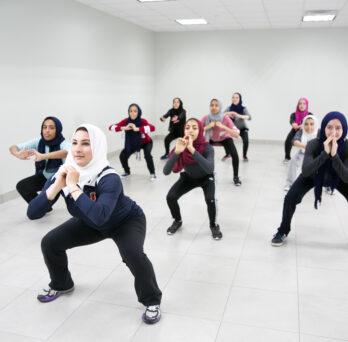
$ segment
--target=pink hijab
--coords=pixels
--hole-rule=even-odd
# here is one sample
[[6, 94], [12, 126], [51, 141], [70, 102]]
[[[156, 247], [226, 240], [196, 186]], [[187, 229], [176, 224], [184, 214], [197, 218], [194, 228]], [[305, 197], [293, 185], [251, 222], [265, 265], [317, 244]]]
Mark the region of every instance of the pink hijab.
[[[305, 98], [300, 98], [297, 105], [295, 115], [295, 122], [299, 125], [301, 125], [304, 117], [309, 114], [308, 109], [308, 100]], [[299, 109], [299, 104], [301, 100], [305, 101], [306, 105], [306, 108], [304, 112], [301, 112]]]

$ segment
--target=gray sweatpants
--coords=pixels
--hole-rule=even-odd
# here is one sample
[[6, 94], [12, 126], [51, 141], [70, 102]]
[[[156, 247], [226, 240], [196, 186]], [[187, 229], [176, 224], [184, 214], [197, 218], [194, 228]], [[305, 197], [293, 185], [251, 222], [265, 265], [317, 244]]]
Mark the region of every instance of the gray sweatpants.
[[288, 165], [288, 172], [285, 186], [291, 187], [291, 186], [296, 179], [297, 177], [297, 170], [302, 167], [302, 165], [304, 157], [304, 152], [301, 151], [303, 150], [298, 150], [296, 154], [292, 157]]

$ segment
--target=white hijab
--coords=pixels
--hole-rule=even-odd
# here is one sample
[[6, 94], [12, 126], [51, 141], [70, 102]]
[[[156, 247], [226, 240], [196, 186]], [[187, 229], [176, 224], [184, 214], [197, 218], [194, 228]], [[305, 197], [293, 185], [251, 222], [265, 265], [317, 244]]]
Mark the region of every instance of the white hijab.
[[[312, 115], [308, 115], [303, 119], [302, 126], [302, 132], [301, 143], [303, 144], [307, 144], [307, 142], [317, 137], [318, 131], [318, 121], [316, 117]], [[310, 134], [305, 131], [305, 121], [309, 119], [312, 119], [314, 122], [314, 128], [313, 133]], [[302, 150], [303, 153], [304, 151], [304, 149], [300, 149]]]
[[[72, 166], [80, 173], [79, 179], [77, 183], [80, 188], [83, 189], [85, 185], [91, 184], [93, 186], [98, 174], [107, 166], [109, 166], [109, 162], [107, 159], [107, 142], [105, 134], [96, 126], [89, 124], [83, 124], [78, 126], [75, 130], [74, 135], [79, 128], [83, 127], [87, 129], [89, 136], [92, 152], [92, 160], [86, 166], [82, 167], [76, 164], [73, 158], [72, 154], [70, 149], [65, 162], [60, 168], [57, 173], [58, 174], [64, 166]], [[67, 196], [69, 192], [66, 186], [63, 190], [64, 194]]]

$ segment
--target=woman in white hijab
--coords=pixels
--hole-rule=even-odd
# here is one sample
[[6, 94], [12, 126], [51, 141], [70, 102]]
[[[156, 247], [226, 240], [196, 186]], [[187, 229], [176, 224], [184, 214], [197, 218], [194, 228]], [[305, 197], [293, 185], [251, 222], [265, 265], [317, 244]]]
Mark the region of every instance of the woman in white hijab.
[[294, 146], [299, 148], [297, 152], [291, 160], [288, 166], [288, 172], [285, 186], [283, 191], [288, 191], [293, 183], [297, 177], [297, 171], [302, 165], [304, 157], [305, 151], [306, 146], [309, 141], [317, 137], [318, 131], [318, 122], [316, 117], [312, 115], [307, 115], [303, 120], [302, 125], [303, 129], [299, 129], [296, 133], [293, 139], [292, 143]]
[[65, 199], [68, 211], [73, 217], [48, 233], [42, 240], [41, 246], [45, 262], [48, 268], [51, 280], [48, 288], [36, 297], [41, 302], [51, 302], [61, 295], [74, 291], [74, 284], [68, 266], [66, 250], [72, 248], [99, 242], [107, 238], [113, 239], [117, 246], [123, 260], [131, 271], [135, 278], [135, 288], [139, 301], [147, 307], [142, 320], [150, 325], [157, 322], [161, 319], [160, 305], [162, 293], [158, 287], [152, 265], [143, 250], [146, 228], [146, 220], [142, 209], [132, 200], [123, 194], [123, 188], [120, 178], [114, 169], [110, 167], [107, 158], [107, 146], [105, 134], [96, 126], [85, 124], [76, 129], [72, 139], [72, 146], [65, 163], [54, 176], [48, 179], [40, 195], [30, 202], [28, 209], [28, 218], [35, 219], [42, 217], [57, 200], [61, 194]]

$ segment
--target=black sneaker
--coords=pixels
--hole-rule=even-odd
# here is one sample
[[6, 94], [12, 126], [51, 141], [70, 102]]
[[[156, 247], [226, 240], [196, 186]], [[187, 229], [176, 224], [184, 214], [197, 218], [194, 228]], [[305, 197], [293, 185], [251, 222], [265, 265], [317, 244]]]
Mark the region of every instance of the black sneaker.
[[161, 315], [160, 306], [158, 305], [153, 305], [151, 306], [147, 306], [147, 307], [142, 317], [143, 322], [144, 322], [147, 324], [152, 324], [156, 323], [161, 319]]
[[126, 178], [130, 176], [130, 172], [126, 172], [122, 174], [121, 177], [122, 178]]
[[172, 235], [176, 233], [176, 232], [182, 225], [182, 221], [178, 221], [174, 220], [171, 226], [167, 229], [167, 233], [168, 235]]
[[273, 236], [273, 238], [271, 242], [272, 245], [275, 246], [282, 246], [285, 242], [285, 240], [287, 236], [285, 234], [278, 232]]
[[237, 186], [241, 186], [242, 183], [238, 176], [235, 176], [233, 179], [234, 185]]
[[48, 290], [44, 289], [42, 291], [44, 292], [40, 294], [38, 294], [37, 298], [39, 301], [44, 303], [52, 301], [58, 298], [60, 295], [69, 293], [73, 291], [74, 289], [74, 285], [73, 287], [67, 290], [59, 291], [53, 290], [53, 289], [49, 287]]
[[165, 154], [159, 158], [162, 160], [165, 160], [169, 158], [169, 155]]
[[217, 224], [214, 226], [210, 227], [212, 234], [213, 239], [216, 240], [220, 240], [222, 237], [223, 236], [220, 230], [220, 226]]

